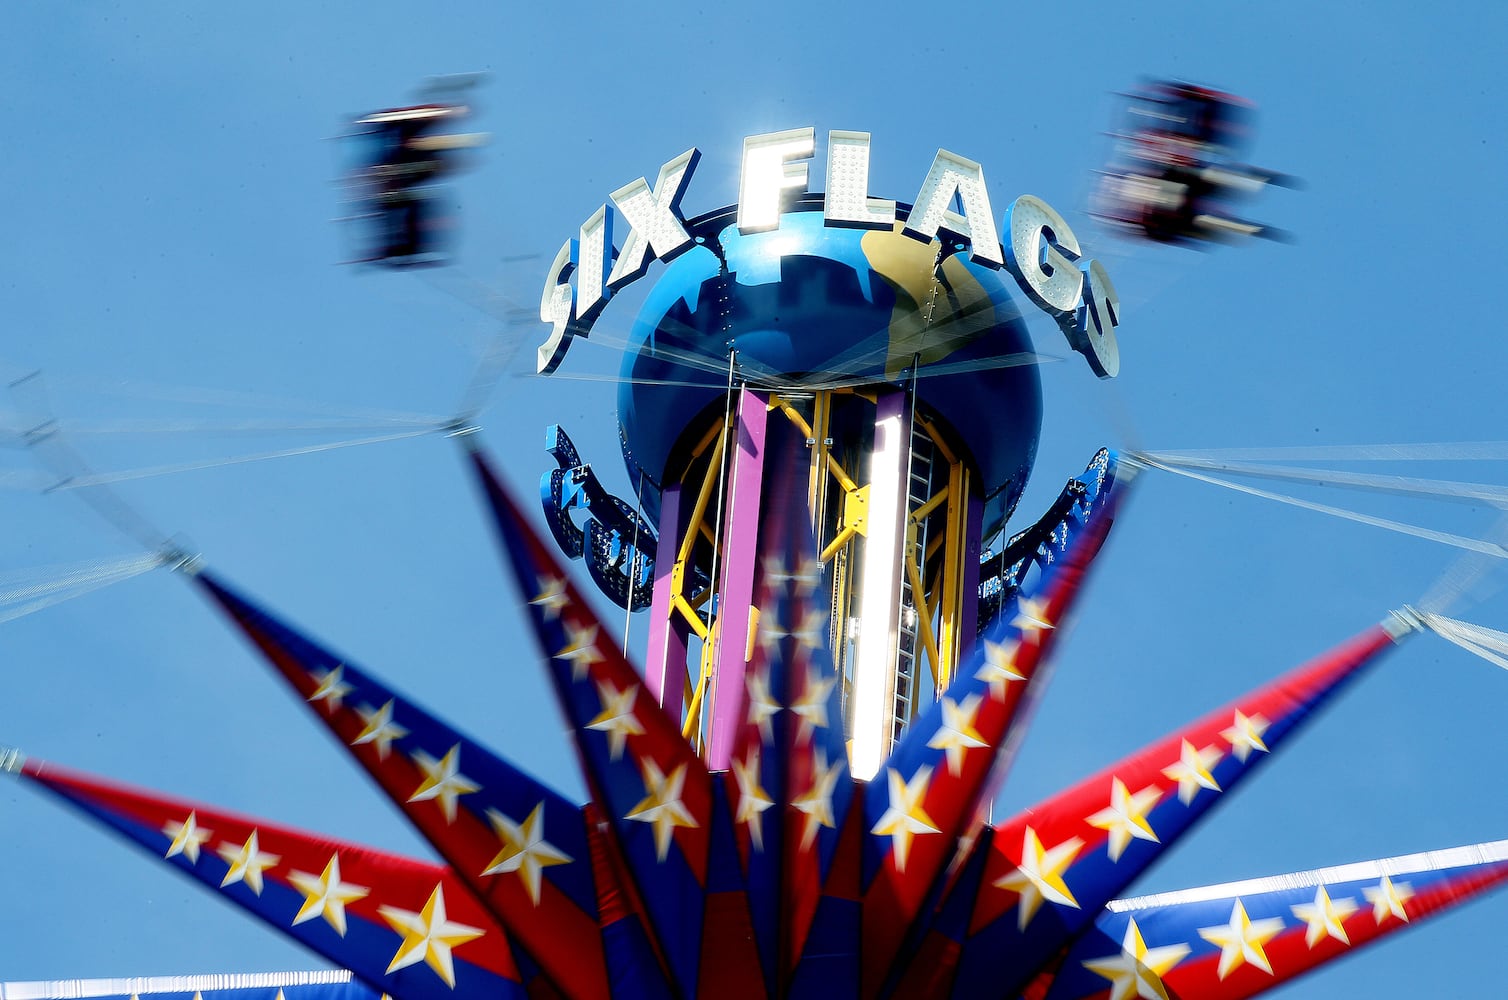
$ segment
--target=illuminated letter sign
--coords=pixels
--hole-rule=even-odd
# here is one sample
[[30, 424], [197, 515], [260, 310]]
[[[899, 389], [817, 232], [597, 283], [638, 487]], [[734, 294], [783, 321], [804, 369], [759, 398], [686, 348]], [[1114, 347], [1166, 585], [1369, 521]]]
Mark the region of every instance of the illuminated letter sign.
[[[641, 610], [651, 604], [653, 585], [653, 553], [657, 539], [653, 528], [626, 502], [605, 492], [589, 465], [582, 463], [573, 443], [557, 424], [549, 429], [547, 449], [559, 467], [542, 476], [541, 497], [547, 526], [567, 558], [584, 558], [589, 574], [600, 590], [619, 606], [629, 610]], [[569, 512], [576, 508], [588, 512], [584, 527], [578, 527]]]
[[[1003, 248], [980, 163], [941, 148], [934, 157], [903, 228], [904, 235], [925, 243], [941, 237], [967, 244], [970, 260], [990, 268], [1008, 268], [1031, 301], [1053, 317], [1071, 345], [1101, 378], [1113, 377], [1120, 368], [1115, 332], [1120, 322], [1120, 302], [1106, 269], [1097, 260], [1083, 260], [1080, 245], [1065, 220], [1042, 200], [1027, 194], [1015, 200], [1004, 219], [1009, 238]], [[613, 293], [645, 274], [651, 260], [669, 260], [712, 235], [688, 232], [679, 206], [701, 154], [694, 147], [662, 166], [653, 189], [643, 177], [613, 192], [610, 201], [629, 226], [621, 252], [613, 246], [615, 209], [604, 205], [580, 226], [579, 237], [563, 244], [548, 273], [539, 314], [552, 331], [538, 350], [538, 372], [549, 375], [558, 367], [575, 335], [585, 336]], [[809, 160], [815, 149], [815, 128], [809, 127], [747, 137], [744, 142], [736, 220], [742, 235], [778, 230], [783, 209], [792, 198], [808, 191]], [[896, 202], [868, 196], [870, 133], [834, 130], [827, 133], [827, 190], [823, 198], [823, 225], [883, 230], [893, 226], [898, 215]], [[727, 209], [702, 217], [724, 226]]]
[[788, 190], [804, 191], [808, 183], [808, 168], [806, 164], [796, 164], [788, 161], [812, 157], [815, 144], [815, 128], [810, 127], [745, 138], [738, 207], [738, 224], [740, 233], [747, 234], [777, 229], [783, 199]]
[[871, 136], [869, 132], [835, 131], [828, 133], [828, 156], [824, 219], [826, 224], [859, 228], [890, 229], [896, 220], [896, 202], [868, 197], [868, 186]]
[[1007, 252], [1008, 266], [1030, 299], [1054, 317], [1072, 347], [1087, 358], [1093, 370], [1102, 378], [1114, 377], [1119, 371], [1119, 355], [1114, 330], [1119, 321], [1119, 299], [1104, 267], [1096, 260], [1087, 261], [1088, 277], [1075, 266], [1081, 255], [1080, 245], [1063, 217], [1035, 196], [1023, 195], [1008, 210], [1007, 227], [1011, 233]]
[[[904, 231], [907, 235], [929, 243], [941, 231], [970, 242], [970, 259], [993, 268], [1003, 266], [998, 236], [980, 164], [940, 148], [922, 185]], [[953, 212], [949, 207], [955, 196], [962, 202], [963, 214]]]
[[643, 177], [611, 193], [611, 200], [631, 226], [621, 254], [609, 280], [609, 286], [616, 290], [647, 273], [648, 262], [646, 250], [652, 250], [657, 259], [669, 260], [689, 247], [693, 242], [684, 227], [679, 206], [701, 153], [693, 147], [662, 166], [653, 191]]

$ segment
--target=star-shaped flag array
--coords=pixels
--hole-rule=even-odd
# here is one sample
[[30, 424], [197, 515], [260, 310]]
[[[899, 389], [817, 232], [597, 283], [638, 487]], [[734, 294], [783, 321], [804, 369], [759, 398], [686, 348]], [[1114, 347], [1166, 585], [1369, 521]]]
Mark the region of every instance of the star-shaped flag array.
[[[590, 802], [574, 803], [205, 572], [195, 577], [303, 702], [436, 848], [443, 865], [410, 860], [80, 774], [0, 749], [0, 767], [54, 793], [138, 844], [152, 856], [355, 974], [365, 986], [348, 993], [237, 996], [218, 987], [212, 1000], [427, 1000], [457, 996], [593, 996], [659, 1000], [692, 996], [1025, 995], [1051, 1000], [1250, 996], [1508, 881], [1508, 842], [1136, 899], [1114, 897], [1287, 742], [1310, 717], [1414, 626], [1404, 614], [1177, 731], [1019, 815], [990, 826], [979, 817], [1020, 736], [1017, 704], [1040, 693], [1047, 659], [1115, 513], [1114, 459], [1106, 457], [1073, 486], [1062, 524], [1016, 567], [986, 626], [931, 707], [914, 716], [871, 782], [849, 772], [841, 677], [827, 650], [828, 616], [803, 493], [777, 462], [763, 469], [759, 559], [750, 564], [748, 638], [738, 677], [709, 711], [734, 721], [727, 773], [712, 772], [600, 621], [482, 456], [473, 454], [507, 560], [585, 769]], [[771, 431], [770, 454], [800, 454]]]

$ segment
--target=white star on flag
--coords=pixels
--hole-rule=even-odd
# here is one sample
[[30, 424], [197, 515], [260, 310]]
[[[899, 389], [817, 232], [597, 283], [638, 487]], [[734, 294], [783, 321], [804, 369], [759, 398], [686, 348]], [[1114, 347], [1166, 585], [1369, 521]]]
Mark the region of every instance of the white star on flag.
[[805, 816], [799, 850], [805, 851], [810, 848], [820, 827], [835, 828], [835, 820], [832, 799], [844, 763], [841, 759], [828, 764], [825, 748], [818, 744], [813, 755], [812, 786], [793, 800], [790, 806]]
[[1128, 1000], [1133, 997], [1143, 1000], [1170, 1000], [1161, 978], [1189, 954], [1190, 948], [1182, 943], [1148, 949], [1134, 919], [1130, 919], [1119, 954], [1081, 962], [1083, 966], [1098, 975], [1112, 982], [1110, 1000]]
[[1220, 792], [1220, 787], [1209, 771], [1223, 756], [1217, 747], [1208, 747], [1198, 751], [1189, 740], [1182, 740], [1179, 762], [1166, 768], [1162, 772], [1165, 777], [1178, 782], [1180, 801], [1187, 805], [1191, 803], [1201, 788]]
[[240, 849], [228, 844], [220, 846], [216, 853], [231, 866], [220, 884], [222, 888], [242, 881], [259, 897], [264, 887], [263, 872], [274, 866], [281, 860], [281, 856], [261, 851], [259, 847], [258, 832], [254, 829]]
[[1025, 675], [1018, 670], [1015, 664], [1015, 659], [1019, 650], [1019, 641], [1011, 640], [1004, 643], [996, 643], [986, 639], [983, 643], [985, 662], [974, 675], [976, 680], [988, 680], [992, 699], [1003, 699], [1007, 683], [1026, 680]]
[[353, 686], [343, 681], [343, 664], [338, 664], [333, 669], [313, 674], [317, 686], [307, 699], [310, 703], [322, 701], [326, 702], [326, 712], [332, 712], [341, 707], [345, 696], [354, 690]]
[[779, 605], [769, 608], [754, 609], [756, 643], [767, 661], [774, 659], [778, 652], [780, 641], [788, 635], [775, 610]]
[[375, 710], [365, 706], [357, 711], [364, 723], [362, 731], [351, 741], [351, 745], [375, 744], [379, 760], [386, 760], [389, 754], [392, 742], [408, 735], [410, 731], [393, 721], [395, 701], [390, 699], [380, 708]]
[[458, 796], [479, 791], [480, 787], [459, 771], [460, 743], [451, 748], [441, 760], [437, 761], [422, 751], [416, 751], [412, 756], [412, 761], [425, 773], [425, 779], [406, 801], [411, 802], [438, 800], [448, 823], [453, 823], [456, 815]]
[[757, 726], [763, 744], [769, 744], [773, 742], [772, 718], [782, 710], [782, 706], [774, 698], [769, 688], [769, 677], [766, 671], [760, 670], [750, 674], [746, 680], [746, 685], [749, 695], [747, 722]]
[[1064, 881], [1063, 874], [1084, 845], [1080, 838], [1071, 838], [1049, 850], [1044, 850], [1038, 835], [1032, 827], [1027, 826], [1024, 837], [1021, 862], [1015, 870], [994, 882], [994, 886], [1019, 894], [1018, 929], [1024, 931], [1044, 900], [1078, 909], [1079, 905]]
[[989, 746], [975, 727], [975, 720], [983, 701], [982, 696], [977, 693], [969, 695], [960, 705], [949, 697], [944, 697], [941, 703], [941, 724], [926, 745], [930, 748], [945, 750], [949, 773], [955, 777], [960, 776], [965, 751], [974, 748], [985, 748]]
[[678, 764], [667, 777], [654, 761], [646, 758], [640, 764], [647, 795], [624, 818], [650, 824], [653, 829], [658, 861], [662, 862], [666, 859], [674, 829], [679, 827], [694, 828], [699, 825], [681, 800], [687, 769], [687, 763]]
[[639, 689], [639, 684], [631, 684], [622, 691], [618, 691], [610, 681], [598, 681], [597, 688], [602, 709], [584, 728], [605, 733], [608, 741], [610, 759], [614, 761], [621, 759], [629, 735], [643, 735], [646, 731], [634, 712], [634, 705]]
[[798, 744], [803, 745], [814, 735], [816, 729], [829, 727], [828, 700], [831, 692], [837, 683], [837, 676], [824, 678], [809, 669], [806, 675], [803, 691], [797, 699], [789, 706], [789, 710], [800, 718], [795, 739]]
[[196, 814], [193, 810], [182, 823], [167, 823], [161, 831], [172, 839], [164, 858], [170, 858], [181, 854], [195, 864], [199, 861], [201, 847], [207, 843], [213, 834], [211, 830], [198, 828]]
[[570, 863], [573, 859], [544, 839], [543, 820], [543, 800], [536, 805], [522, 824], [517, 824], [499, 811], [489, 808], [486, 813], [490, 823], [502, 843], [502, 848], [483, 872], [483, 876], [516, 872], [524, 884], [534, 905], [538, 906], [541, 894], [543, 868]]
[[759, 783], [760, 750], [756, 747], [750, 750], [747, 760], [734, 760], [731, 765], [738, 791], [737, 813], [735, 819], [735, 824], [744, 824], [748, 826], [751, 843], [755, 850], [763, 852], [762, 833], [762, 814], [774, 804]]
[[1334, 938], [1349, 946], [1351, 944], [1343, 925], [1344, 920], [1360, 909], [1353, 899], [1343, 897], [1338, 900], [1332, 900], [1324, 886], [1318, 886], [1313, 903], [1295, 905], [1291, 907], [1294, 916], [1306, 923], [1305, 943], [1311, 949], [1322, 940], [1328, 937]]
[[889, 802], [887, 808], [871, 830], [872, 834], [891, 837], [896, 870], [903, 873], [913, 836], [940, 833], [930, 816], [922, 808], [932, 773], [932, 767], [924, 766], [918, 769], [909, 783], [894, 768], [887, 768]]
[[366, 897], [370, 893], [367, 887], [346, 883], [341, 880], [338, 854], [333, 854], [320, 876], [297, 870], [291, 871], [287, 880], [305, 896], [304, 903], [291, 922], [296, 925], [321, 916], [341, 937], [345, 937], [347, 926], [344, 904]]
[[1273, 976], [1273, 970], [1263, 948], [1264, 944], [1281, 932], [1285, 923], [1277, 917], [1251, 921], [1240, 898], [1235, 901], [1228, 923], [1214, 927], [1200, 928], [1198, 932], [1201, 938], [1222, 949], [1217, 972], [1219, 980], [1224, 980], [1234, 969], [1248, 963]]
[[1260, 714], [1249, 717], [1238, 710], [1234, 714], [1232, 725], [1220, 733], [1221, 737], [1231, 744], [1233, 752], [1238, 760], [1245, 763], [1253, 750], [1264, 753], [1270, 752], [1262, 737], [1271, 724]]
[[1017, 612], [1010, 624], [1012, 628], [1034, 634], [1043, 630], [1053, 629], [1054, 625], [1047, 616], [1048, 601], [1044, 598], [1036, 597], [1019, 597], [1017, 603]]
[[1407, 923], [1410, 919], [1405, 908], [1405, 903], [1415, 895], [1409, 883], [1393, 883], [1389, 877], [1384, 876], [1378, 886], [1363, 889], [1363, 894], [1367, 901], [1372, 904], [1374, 920], [1380, 926], [1390, 915]]
[[545, 575], [538, 579], [539, 593], [527, 603], [542, 609], [542, 618], [547, 621], [558, 620], [561, 609], [569, 605], [570, 601], [565, 591], [565, 580]]
[[402, 935], [403, 941], [386, 971], [388, 974], [423, 961], [452, 989], [456, 986], [452, 949], [484, 935], [483, 929], [452, 922], [447, 917], [442, 887], [438, 883], [422, 910], [418, 913], [389, 906], [381, 906], [378, 912], [394, 931]]
[[1108, 832], [1107, 847], [1110, 860], [1117, 863], [1132, 839], [1159, 842], [1158, 838], [1147, 819], [1147, 814], [1162, 797], [1162, 791], [1152, 785], [1132, 796], [1122, 780], [1117, 777], [1112, 779], [1111, 805], [1086, 818], [1087, 824]]
[[568, 623], [566, 627], [567, 645], [555, 654], [555, 658], [569, 660], [572, 665], [572, 681], [580, 681], [587, 676], [591, 665], [601, 662], [603, 658], [596, 648], [598, 629], [596, 625], [583, 627]]
[[825, 633], [830, 621], [829, 616], [817, 608], [809, 608], [805, 613], [798, 628], [792, 633], [802, 648], [809, 650], [820, 650], [825, 648], [827, 640]]

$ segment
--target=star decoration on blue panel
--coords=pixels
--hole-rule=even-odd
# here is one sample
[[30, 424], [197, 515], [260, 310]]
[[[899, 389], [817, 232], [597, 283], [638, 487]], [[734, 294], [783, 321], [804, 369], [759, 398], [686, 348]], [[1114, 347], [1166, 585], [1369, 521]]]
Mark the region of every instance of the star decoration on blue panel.
[[438, 802], [447, 821], [454, 822], [457, 812], [457, 804], [459, 796], [479, 791], [481, 787], [459, 771], [460, 745], [455, 745], [438, 761], [422, 751], [416, 751], [413, 755], [414, 762], [425, 775], [424, 779], [407, 800], [413, 802], [434, 800]]
[[482, 874], [489, 875], [516, 873], [522, 881], [535, 905], [540, 901], [543, 868], [571, 863], [573, 858], [544, 839], [543, 818], [544, 802], [536, 805], [521, 823], [517, 823], [497, 810], [489, 808], [486, 813], [489, 822], [503, 846]]
[[448, 920], [442, 886], [437, 885], [421, 910], [416, 912], [392, 906], [382, 906], [379, 910], [381, 917], [404, 938], [388, 968], [389, 973], [423, 962], [452, 989], [457, 985], [452, 950], [478, 938], [485, 933], [484, 929], [462, 924]]
[[319, 876], [296, 870], [289, 873], [289, 880], [306, 898], [292, 921], [294, 925], [321, 917], [343, 938], [346, 934], [347, 926], [345, 905], [368, 896], [370, 891], [367, 887], [344, 882], [341, 877], [338, 854], [332, 854], [328, 863]]

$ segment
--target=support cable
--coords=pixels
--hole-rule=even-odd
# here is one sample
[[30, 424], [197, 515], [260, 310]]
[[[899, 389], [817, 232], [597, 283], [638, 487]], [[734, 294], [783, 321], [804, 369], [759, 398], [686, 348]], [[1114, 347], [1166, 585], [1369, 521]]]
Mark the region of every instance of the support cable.
[[1467, 483], [1388, 475], [1253, 464], [1213, 459], [1192, 458], [1178, 453], [1156, 452], [1132, 452], [1139, 458], [1182, 469], [1230, 473], [1262, 479], [1306, 483], [1314, 485], [1468, 504], [1485, 504], [1508, 510], [1508, 487], [1489, 484]]
[[173, 561], [173, 554], [164, 551], [109, 560], [94, 561], [0, 575], [0, 623], [12, 621], [43, 609], [143, 574]]
[[1264, 499], [1268, 499], [1344, 519], [1500, 558], [1508, 558], [1508, 548], [1495, 542], [1438, 531], [1302, 499], [1220, 479], [1163, 462], [1150, 453], [1132, 452], [1126, 456], [1137, 464], [1171, 473]]
[[116, 483], [280, 458], [311, 454], [372, 444], [384, 443], [452, 431], [453, 421], [446, 420], [424, 428], [400, 433], [371, 436], [307, 446], [211, 459], [102, 473], [69, 474], [47, 488], [45, 492], [83, 489]]
[[639, 549], [639, 526], [642, 519], [642, 504], [644, 472], [640, 468], [636, 493], [636, 502], [631, 554], [629, 561], [629, 598], [626, 602], [625, 615], [625, 622], [621, 647], [626, 652], [629, 648], [630, 632], [633, 612], [634, 594], [636, 589], [641, 560]]
[[1167, 460], [1268, 461], [1508, 461], [1508, 441], [1487, 442], [1426, 443], [1363, 445], [1270, 447], [1190, 450], [1157, 453]]
[[720, 443], [717, 501], [713, 533], [710, 575], [710, 587], [715, 594], [709, 613], [709, 635], [703, 642], [703, 656], [697, 684], [687, 711], [683, 732], [697, 732], [696, 719], [705, 704], [705, 689], [720, 649], [723, 628], [716, 627], [723, 612], [723, 595], [718, 574], [721, 564], [720, 542], [724, 503], [727, 490], [726, 478], [729, 431], [732, 415], [734, 380], [737, 350], [730, 345], [723, 426], [724, 430]]
[[1501, 668], [1508, 669], [1508, 633], [1495, 630], [1429, 612], [1416, 612], [1418, 618], [1426, 627], [1448, 641]]

